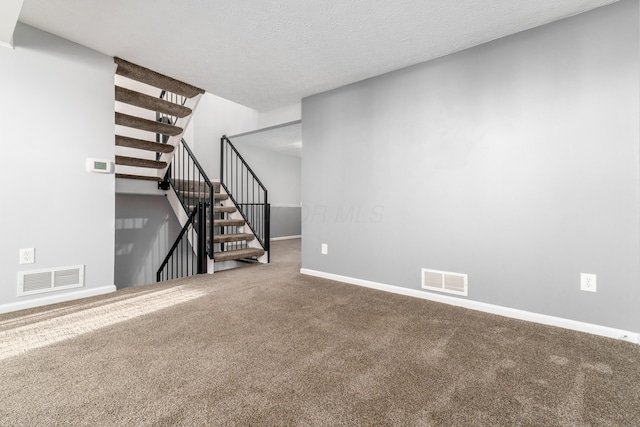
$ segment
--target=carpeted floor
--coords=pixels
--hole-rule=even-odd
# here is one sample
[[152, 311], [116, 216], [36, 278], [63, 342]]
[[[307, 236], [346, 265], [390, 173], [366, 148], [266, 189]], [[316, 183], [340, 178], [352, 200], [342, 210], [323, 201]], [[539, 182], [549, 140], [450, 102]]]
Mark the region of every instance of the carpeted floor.
[[126, 289], [106, 296], [0, 316], [0, 426], [269, 425], [532, 426], [640, 426], [640, 347], [632, 344], [300, 275], [299, 240], [274, 242], [271, 265], [258, 265], [161, 284]]

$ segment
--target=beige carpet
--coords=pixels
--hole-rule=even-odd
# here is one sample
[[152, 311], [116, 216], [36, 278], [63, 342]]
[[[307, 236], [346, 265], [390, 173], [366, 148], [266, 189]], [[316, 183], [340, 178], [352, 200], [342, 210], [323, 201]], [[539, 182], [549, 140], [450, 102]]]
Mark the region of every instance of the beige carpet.
[[543, 326], [300, 275], [299, 241], [275, 242], [270, 265], [259, 265], [162, 284], [126, 289], [106, 296], [0, 316], [0, 426], [243, 425], [558, 426], [640, 426], [640, 346], [565, 330]]

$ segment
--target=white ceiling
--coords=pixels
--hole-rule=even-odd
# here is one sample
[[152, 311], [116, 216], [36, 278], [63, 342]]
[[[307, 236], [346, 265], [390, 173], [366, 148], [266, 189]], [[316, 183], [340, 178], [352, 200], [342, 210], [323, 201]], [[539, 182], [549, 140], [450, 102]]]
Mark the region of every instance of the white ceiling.
[[614, 2], [617, 0], [235, 0], [24, 0], [20, 21], [112, 56], [117, 56], [203, 88], [209, 92], [258, 110], [264, 111], [299, 102], [304, 97], [425, 61]]
[[16, 23], [20, 13], [23, 2], [23, 0], [3, 0], [0, 4], [0, 46], [11, 47], [13, 46], [13, 35]]

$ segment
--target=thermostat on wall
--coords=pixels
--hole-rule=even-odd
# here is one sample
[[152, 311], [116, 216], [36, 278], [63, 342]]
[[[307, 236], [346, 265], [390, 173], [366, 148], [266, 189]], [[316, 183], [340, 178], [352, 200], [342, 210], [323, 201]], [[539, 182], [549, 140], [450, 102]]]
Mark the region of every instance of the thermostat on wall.
[[90, 158], [86, 158], [86, 168], [88, 172], [104, 173], [108, 174], [113, 173], [114, 167], [113, 163], [107, 160], [102, 159]]

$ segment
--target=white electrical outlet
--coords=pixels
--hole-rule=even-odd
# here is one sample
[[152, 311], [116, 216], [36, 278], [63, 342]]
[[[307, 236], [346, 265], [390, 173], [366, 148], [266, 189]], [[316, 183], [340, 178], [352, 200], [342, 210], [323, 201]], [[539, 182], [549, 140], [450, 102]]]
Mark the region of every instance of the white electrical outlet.
[[326, 244], [322, 244], [321, 247], [321, 253], [325, 255], [329, 254], [328, 253], [328, 245]]
[[589, 274], [581, 273], [581, 285], [580, 289], [583, 291], [594, 292], [596, 292], [596, 275], [594, 274]]
[[35, 249], [33, 248], [22, 248], [24, 249], [20, 249], [19, 256], [19, 264], [31, 264], [35, 263]]

